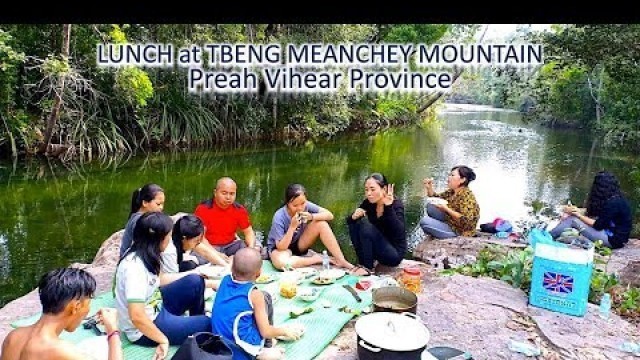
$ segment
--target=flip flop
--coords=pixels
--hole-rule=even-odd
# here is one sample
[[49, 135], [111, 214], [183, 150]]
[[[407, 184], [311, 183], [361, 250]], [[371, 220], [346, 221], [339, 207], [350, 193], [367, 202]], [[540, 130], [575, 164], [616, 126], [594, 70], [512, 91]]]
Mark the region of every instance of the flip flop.
[[[372, 271], [361, 265], [357, 265], [352, 268], [349, 271], [350, 274], [356, 276], [369, 276], [373, 274], [373, 271]], [[363, 270], [364, 272], [365, 273], [357, 274], [358, 270]]]
[[473, 358], [470, 353], [455, 348], [444, 346], [433, 347], [428, 349], [427, 351], [438, 360], [461, 359], [468, 360], [472, 360]]

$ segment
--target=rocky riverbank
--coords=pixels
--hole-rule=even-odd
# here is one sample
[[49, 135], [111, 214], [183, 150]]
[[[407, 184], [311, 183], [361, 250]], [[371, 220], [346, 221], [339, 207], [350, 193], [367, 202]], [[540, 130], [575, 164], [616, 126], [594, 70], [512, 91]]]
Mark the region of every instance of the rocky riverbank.
[[[585, 317], [576, 317], [548, 311], [528, 305], [528, 298], [524, 292], [501, 281], [488, 278], [476, 278], [459, 275], [439, 276], [436, 269], [444, 259], [471, 259], [491, 240], [484, 238], [459, 238], [449, 240], [423, 242], [413, 254], [423, 261], [405, 260], [398, 269], [377, 269], [381, 272], [393, 274], [408, 265], [419, 265], [423, 269], [425, 286], [423, 293], [418, 296], [418, 315], [431, 333], [431, 339], [428, 346], [450, 346], [468, 351], [477, 359], [526, 359], [524, 355], [510, 350], [508, 345], [511, 340], [532, 343], [542, 351], [538, 359], [635, 359], [632, 355], [618, 349], [624, 341], [640, 341], [640, 333], [637, 326], [614, 314], [606, 321], [597, 316], [598, 308], [590, 303]], [[98, 284], [98, 294], [110, 290], [112, 275], [116, 266], [122, 230], [115, 233], [103, 243], [91, 264], [73, 264], [72, 266], [84, 268], [96, 277]], [[13, 301], [0, 310], [0, 342], [11, 329], [10, 323], [16, 320], [40, 311], [37, 289]], [[357, 318], [347, 324], [337, 338], [316, 358], [321, 359], [357, 359], [357, 338], [354, 328]], [[628, 280], [633, 280], [637, 273], [632, 271], [640, 261], [640, 241], [632, 240], [626, 248], [615, 251], [609, 262], [610, 270], [622, 275], [628, 274]]]

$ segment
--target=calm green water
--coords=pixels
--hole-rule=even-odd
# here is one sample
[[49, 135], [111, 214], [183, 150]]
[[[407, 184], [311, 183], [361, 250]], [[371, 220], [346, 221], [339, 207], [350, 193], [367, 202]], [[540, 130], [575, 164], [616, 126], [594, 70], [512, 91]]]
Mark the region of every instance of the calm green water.
[[517, 114], [502, 112], [443, 113], [441, 126], [389, 131], [370, 136], [364, 135], [296, 146], [269, 147], [265, 146], [224, 151], [159, 154], [87, 164], [68, 169], [58, 164], [31, 162], [15, 165], [8, 163], [0, 164], [0, 251], [0, 306], [31, 291], [46, 270], [76, 262], [90, 263], [103, 240], [124, 226], [129, 210], [131, 192], [146, 182], [155, 182], [165, 188], [167, 201], [165, 207], [166, 213], [191, 212], [200, 201], [210, 196], [216, 179], [222, 176], [231, 176], [238, 182], [238, 200], [249, 208], [254, 226], [261, 239], [268, 231], [273, 213], [280, 206], [286, 184], [298, 182], [306, 186], [309, 199], [334, 212], [333, 228], [349, 258], [355, 259], [343, 220], [363, 199], [363, 179], [372, 171], [384, 172], [396, 186], [396, 194], [405, 201], [411, 241], [419, 239], [423, 232], [416, 226], [422, 214], [421, 179], [433, 175], [439, 188], [445, 185], [447, 171], [456, 164], [467, 164], [476, 170], [477, 180], [471, 184], [481, 206], [481, 222], [487, 222], [498, 216], [513, 219], [524, 217], [529, 209], [525, 202], [536, 199], [555, 204], [570, 198], [575, 203], [583, 202], [594, 172], [605, 167], [619, 174], [627, 193], [634, 194], [630, 184], [625, 182], [633, 154], [603, 152], [598, 146], [590, 156], [591, 138], [571, 132], [552, 131], [523, 126]]

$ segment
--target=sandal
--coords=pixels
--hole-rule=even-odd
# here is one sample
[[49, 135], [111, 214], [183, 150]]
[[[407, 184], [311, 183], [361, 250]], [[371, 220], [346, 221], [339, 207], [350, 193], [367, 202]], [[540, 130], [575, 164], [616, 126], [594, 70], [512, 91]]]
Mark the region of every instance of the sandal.
[[348, 270], [351, 275], [360, 276], [369, 276], [373, 274], [373, 271], [361, 265], [357, 265], [352, 268]]

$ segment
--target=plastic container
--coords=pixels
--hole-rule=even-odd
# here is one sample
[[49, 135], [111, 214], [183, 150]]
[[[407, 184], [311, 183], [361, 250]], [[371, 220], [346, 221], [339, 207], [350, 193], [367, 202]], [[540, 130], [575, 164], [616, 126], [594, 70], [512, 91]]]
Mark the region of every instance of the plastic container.
[[587, 250], [583, 249], [573, 249], [557, 246], [553, 244], [538, 243], [535, 247], [529, 303], [534, 306], [575, 316], [584, 316], [587, 310], [588, 297], [592, 272], [594, 251], [593, 247]]
[[416, 294], [421, 293], [423, 289], [422, 278], [422, 274], [421, 270], [417, 267], [405, 267], [399, 280], [399, 284], [404, 288]]
[[322, 254], [322, 266], [323, 270], [329, 270], [330, 268], [330, 262], [328, 254], [326, 250], [324, 250]]
[[603, 319], [608, 320], [609, 318], [610, 313], [611, 309], [611, 298], [609, 293], [604, 293], [601, 299], [599, 307], [599, 316]]
[[289, 271], [288, 272], [284, 272], [280, 279], [279, 285], [280, 293], [282, 297], [290, 299], [295, 297], [297, 293], [297, 288], [298, 276], [297, 272]]

